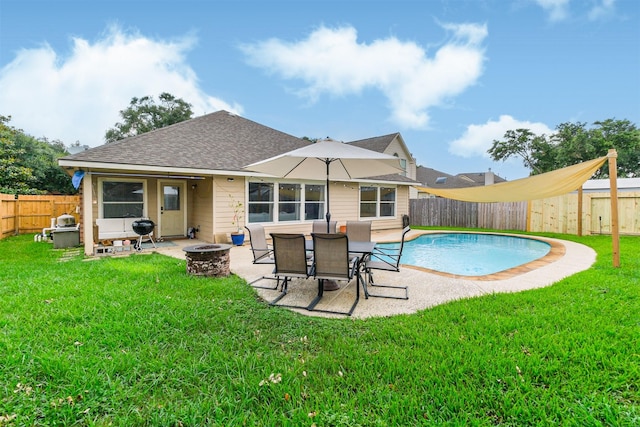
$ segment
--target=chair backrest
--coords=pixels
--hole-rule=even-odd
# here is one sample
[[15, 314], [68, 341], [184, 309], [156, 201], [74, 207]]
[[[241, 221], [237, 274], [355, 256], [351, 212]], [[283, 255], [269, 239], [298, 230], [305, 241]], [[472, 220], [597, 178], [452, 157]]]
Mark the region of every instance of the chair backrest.
[[364, 241], [368, 242], [371, 241], [371, 221], [346, 221], [346, 233], [350, 241]]
[[309, 273], [305, 247], [305, 238], [303, 234], [277, 233], [271, 233], [275, 263], [275, 269], [274, 273], [276, 276], [297, 277], [309, 277]]
[[314, 277], [322, 279], [329, 279], [338, 280], [351, 279], [351, 273], [348, 246], [348, 237], [343, 234], [312, 233], [314, 248]]
[[254, 263], [266, 260], [271, 255], [271, 251], [267, 245], [265, 232], [263, 226], [258, 224], [247, 224], [245, 227], [249, 233], [250, 242], [253, 255], [254, 259]]
[[374, 251], [369, 259], [375, 263], [381, 263], [387, 266], [383, 269], [388, 270], [395, 269], [395, 271], [400, 271], [400, 263], [404, 245], [405, 241], [405, 236], [410, 230], [410, 226], [406, 226], [402, 232], [401, 240], [399, 248], [395, 249], [396, 248], [384, 250], [382, 249], [374, 250]]
[[329, 231], [327, 231], [327, 221], [325, 220], [317, 220], [313, 222], [312, 231], [312, 233], [331, 233], [335, 234], [337, 231], [337, 221], [330, 221], [329, 224]]

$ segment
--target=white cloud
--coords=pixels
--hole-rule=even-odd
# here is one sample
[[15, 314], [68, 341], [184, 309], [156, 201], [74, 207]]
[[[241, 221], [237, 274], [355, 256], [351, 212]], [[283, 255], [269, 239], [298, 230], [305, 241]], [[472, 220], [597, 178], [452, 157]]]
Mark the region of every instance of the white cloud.
[[322, 27], [311, 33], [306, 39], [295, 42], [288, 42], [276, 39], [240, 46], [251, 64], [287, 79], [301, 79], [307, 86], [297, 93], [315, 102], [322, 93], [338, 96], [357, 94], [366, 89], [377, 89], [388, 99], [392, 118], [398, 124], [411, 128], [425, 128], [429, 121], [428, 110], [461, 93], [476, 82], [482, 74], [485, 58], [484, 49], [481, 45], [488, 33], [486, 25], [472, 24], [444, 24], [443, 27], [451, 33], [450, 40], [442, 46], [430, 58], [425, 48], [413, 42], [402, 41], [394, 37], [376, 40], [368, 44], [358, 42], [356, 29], [349, 26], [334, 29]]
[[473, 124], [468, 126], [464, 134], [459, 138], [453, 141], [449, 145], [449, 153], [467, 158], [476, 156], [489, 157], [487, 151], [491, 146], [494, 140], [501, 140], [507, 130], [524, 129], [529, 129], [535, 134], [540, 135], [544, 134], [549, 135], [555, 132], [543, 123], [538, 122], [520, 121], [508, 115], [501, 115], [498, 121], [489, 120], [487, 123], [478, 125]]
[[68, 145], [78, 141], [82, 144], [93, 146], [103, 144], [105, 131], [121, 120], [118, 112], [127, 107], [132, 97], [153, 96], [155, 100], [160, 93], [167, 92], [190, 103], [195, 116], [223, 109], [241, 114], [242, 108], [206, 94], [199, 89], [196, 75], [186, 63], [185, 55], [197, 42], [192, 36], [172, 41], [152, 40], [139, 34], [128, 34], [116, 27], [111, 27], [105, 37], [92, 43], [80, 38], [74, 38], [70, 55], [61, 58], [48, 44], [36, 49], [25, 49], [19, 52], [13, 61], [0, 70], [0, 114], [12, 116], [11, 125], [37, 137], [46, 137], [51, 140], [59, 139]]
[[601, 0], [601, 2], [594, 5], [588, 14], [588, 18], [592, 21], [594, 21], [611, 16], [615, 10], [615, 0]]
[[549, 15], [549, 19], [553, 22], [558, 22], [563, 20], [568, 17], [568, 7], [571, 0], [535, 0], [535, 2], [545, 10]]

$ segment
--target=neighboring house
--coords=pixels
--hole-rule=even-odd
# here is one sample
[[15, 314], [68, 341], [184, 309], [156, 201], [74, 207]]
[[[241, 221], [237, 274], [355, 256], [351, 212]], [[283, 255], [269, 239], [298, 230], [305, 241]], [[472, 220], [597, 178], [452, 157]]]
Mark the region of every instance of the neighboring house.
[[[445, 188], [449, 189], [470, 187], [488, 185], [506, 181], [489, 170], [488, 172], [470, 173], [466, 173], [455, 175], [450, 174], [430, 168], [419, 165], [416, 169], [416, 180], [426, 187], [437, 188]], [[434, 196], [425, 192], [418, 192], [417, 198], [428, 198]]]
[[[130, 223], [132, 218], [149, 218], [156, 223], [155, 238], [185, 237], [189, 228], [197, 229], [197, 238], [209, 242], [229, 242], [230, 233], [235, 231], [233, 203], [241, 202], [244, 209], [239, 226], [257, 222], [265, 225], [266, 232], [310, 232], [312, 220], [324, 218], [326, 206], [326, 181], [278, 179], [242, 170], [243, 166], [310, 144], [310, 142], [273, 129], [225, 111], [219, 111], [133, 137], [100, 146], [59, 159], [59, 165], [77, 180], [83, 176], [79, 183], [82, 200], [80, 221], [86, 255], [93, 254], [93, 244], [104, 237], [104, 227], [113, 232], [131, 233]], [[401, 228], [403, 214], [409, 214], [409, 187], [418, 183], [399, 174], [390, 176], [331, 183], [331, 215], [341, 226], [346, 220], [371, 219], [373, 229]], [[394, 205], [393, 213], [371, 217], [360, 217], [360, 195], [363, 190], [370, 197], [374, 187], [377, 200], [366, 200], [367, 204], [384, 202], [385, 206]]]
[[[403, 176], [411, 180], [417, 181], [416, 170], [416, 161], [407, 147], [400, 133], [395, 133], [386, 135], [348, 142], [349, 144], [377, 152], [395, 156], [400, 159], [401, 166], [404, 170]], [[410, 187], [410, 198], [417, 198], [417, 191], [414, 187]]]

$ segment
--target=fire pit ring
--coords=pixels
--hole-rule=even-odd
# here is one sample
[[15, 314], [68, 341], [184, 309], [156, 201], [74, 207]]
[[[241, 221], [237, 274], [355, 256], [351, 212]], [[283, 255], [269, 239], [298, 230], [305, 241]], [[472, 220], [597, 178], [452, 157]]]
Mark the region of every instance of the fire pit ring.
[[215, 277], [226, 277], [230, 275], [230, 250], [232, 246], [228, 244], [199, 244], [186, 247], [182, 250], [186, 252], [186, 268], [187, 274], [200, 276]]

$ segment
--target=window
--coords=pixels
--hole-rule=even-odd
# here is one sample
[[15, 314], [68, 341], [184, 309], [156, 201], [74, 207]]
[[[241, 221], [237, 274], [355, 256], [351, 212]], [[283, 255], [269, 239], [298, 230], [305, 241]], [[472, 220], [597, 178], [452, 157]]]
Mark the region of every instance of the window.
[[396, 188], [392, 187], [362, 186], [360, 189], [360, 217], [363, 218], [388, 217], [395, 217], [396, 193]]
[[301, 184], [287, 184], [281, 183], [278, 187], [279, 199], [278, 220], [279, 222], [300, 220], [301, 196]]
[[282, 222], [323, 219], [325, 210], [325, 185], [290, 183], [281, 183], [249, 182], [248, 211], [248, 223], [267, 222]]
[[321, 219], [324, 217], [325, 193], [325, 185], [305, 185], [305, 220], [312, 220]]
[[133, 181], [121, 181], [103, 180], [101, 184], [102, 198], [101, 196], [102, 206], [102, 218], [115, 218], [142, 217], [144, 214], [144, 183]]
[[399, 159], [400, 165], [403, 171], [403, 172], [399, 174], [403, 176], [408, 176], [407, 173], [407, 160], [403, 158], [400, 158], [398, 153], [396, 153], [392, 154], [396, 157], [398, 157]]
[[273, 222], [274, 194], [274, 183], [249, 183], [248, 216], [248, 223], [265, 222]]

